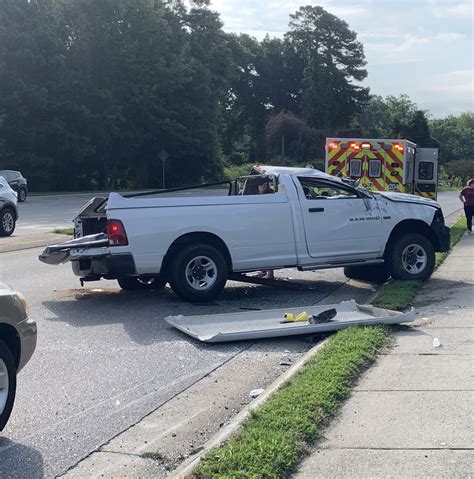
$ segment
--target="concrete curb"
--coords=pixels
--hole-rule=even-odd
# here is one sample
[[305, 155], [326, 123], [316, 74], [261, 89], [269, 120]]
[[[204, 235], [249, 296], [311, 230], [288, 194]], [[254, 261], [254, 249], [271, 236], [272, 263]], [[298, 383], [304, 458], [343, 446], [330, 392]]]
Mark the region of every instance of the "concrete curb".
[[304, 367], [308, 360], [318, 353], [326, 344], [330, 337], [319, 343], [311, 349], [291, 367], [274, 381], [266, 390], [251, 403], [249, 404], [236, 415], [227, 426], [223, 427], [220, 431], [211, 438], [197, 454], [187, 459], [171, 473], [169, 477], [175, 479], [187, 479], [203, 457], [212, 449], [219, 446], [224, 442], [239, 429], [242, 423], [250, 414], [255, 409], [267, 401], [269, 397], [300, 370]]
[[449, 214], [445, 219], [445, 224], [450, 227], [451, 227], [462, 217], [463, 213], [463, 208], [459, 208], [459, 209]]
[[42, 234], [23, 236], [16, 236], [4, 238], [0, 242], [0, 253], [5, 253], [37, 248], [59, 243], [71, 239], [72, 237], [68, 235], [57, 234], [53, 233], [46, 233]]

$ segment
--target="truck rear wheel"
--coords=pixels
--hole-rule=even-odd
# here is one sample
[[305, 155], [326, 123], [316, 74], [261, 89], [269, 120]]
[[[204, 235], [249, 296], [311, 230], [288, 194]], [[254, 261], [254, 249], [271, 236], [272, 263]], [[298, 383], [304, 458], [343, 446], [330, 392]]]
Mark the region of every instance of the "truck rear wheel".
[[135, 277], [122, 277], [117, 280], [122, 290], [136, 291], [153, 290], [161, 289], [165, 287], [167, 281], [163, 279], [159, 276], [154, 276], [145, 278]]
[[344, 272], [345, 276], [351, 279], [359, 280], [377, 283], [383, 283], [387, 281], [391, 274], [387, 270], [385, 264], [380, 265], [352, 266], [344, 266]]
[[228, 277], [228, 267], [224, 256], [219, 249], [212, 245], [204, 244], [192, 244], [183, 246], [177, 253], [169, 268], [169, 279], [171, 287], [176, 294], [182, 298], [191, 301], [208, 301], [213, 299], [221, 293], [224, 287]]
[[417, 233], [412, 233], [401, 236], [394, 241], [387, 251], [386, 260], [388, 269], [394, 279], [407, 280], [419, 280], [423, 281], [430, 277], [435, 267], [435, 251], [433, 246], [429, 239], [422, 235]]

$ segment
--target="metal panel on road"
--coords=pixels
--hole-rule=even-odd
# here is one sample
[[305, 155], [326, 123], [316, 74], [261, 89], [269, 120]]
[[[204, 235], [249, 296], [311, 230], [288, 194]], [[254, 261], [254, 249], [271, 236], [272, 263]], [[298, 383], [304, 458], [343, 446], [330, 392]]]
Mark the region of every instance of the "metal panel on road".
[[[212, 343], [289, 336], [327, 332], [355, 326], [366, 326], [380, 324], [395, 324], [414, 321], [415, 317], [414, 310], [404, 313], [374, 307], [370, 305], [358, 305], [353, 299], [336, 304], [327, 304], [315, 306], [305, 306], [294, 308], [238, 313], [219, 314], [195, 316], [173, 316], [165, 318], [168, 323], [188, 335], [201, 341]], [[333, 320], [311, 325], [308, 321], [282, 322], [287, 312], [296, 316], [302, 312], [306, 312], [310, 316], [314, 316], [331, 309], [336, 309], [336, 315]]]

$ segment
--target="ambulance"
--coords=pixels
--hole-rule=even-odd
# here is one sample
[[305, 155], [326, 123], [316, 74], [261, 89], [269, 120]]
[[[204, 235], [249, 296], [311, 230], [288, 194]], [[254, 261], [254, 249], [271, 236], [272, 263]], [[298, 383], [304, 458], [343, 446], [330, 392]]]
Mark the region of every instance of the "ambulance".
[[392, 191], [413, 194], [432, 199], [437, 198], [438, 148], [420, 148], [414, 143], [407, 140], [395, 139], [335, 138], [326, 138], [325, 167], [328, 174], [342, 178], [349, 178], [358, 182], [359, 186], [378, 191]]

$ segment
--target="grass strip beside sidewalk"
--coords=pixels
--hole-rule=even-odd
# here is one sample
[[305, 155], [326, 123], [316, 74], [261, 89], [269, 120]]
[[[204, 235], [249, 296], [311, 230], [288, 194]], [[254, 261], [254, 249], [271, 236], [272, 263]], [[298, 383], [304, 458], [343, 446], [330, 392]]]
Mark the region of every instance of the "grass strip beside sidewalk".
[[64, 228], [55, 228], [52, 232], [52, 233], [65, 235], [69, 235], [73, 236], [74, 234], [74, 228], [72, 227], [68, 227]]
[[[385, 284], [379, 289], [375, 298], [372, 302], [375, 306], [383, 308], [401, 311], [405, 310], [412, 304], [418, 291], [422, 285], [422, 281], [402, 281], [396, 280]], [[466, 218], [462, 217], [451, 228], [451, 249], [460, 239], [466, 229]], [[449, 253], [449, 252], [443, 253], [436, 253], [436, 268], [442, 263]]]
[[274, 478], [286, 476], [294, 470], [310, 444], [316, 440], [328, 419], [336, 414], [341, 403], [350, 393], [354, 380], [360, 373], [375, 357], [379, 349], [386, 345], [389, 340], [389, 330], [383, 326], [353, 328], [342, 330], [332, 337], [321, 351], [307, 362], [306, 366], [273, 395], [244, 422], [240, 430], [223, 445], [210, 451], [203, 459], [193, 473], [194, 477], [201, 478], [261, 477]]

